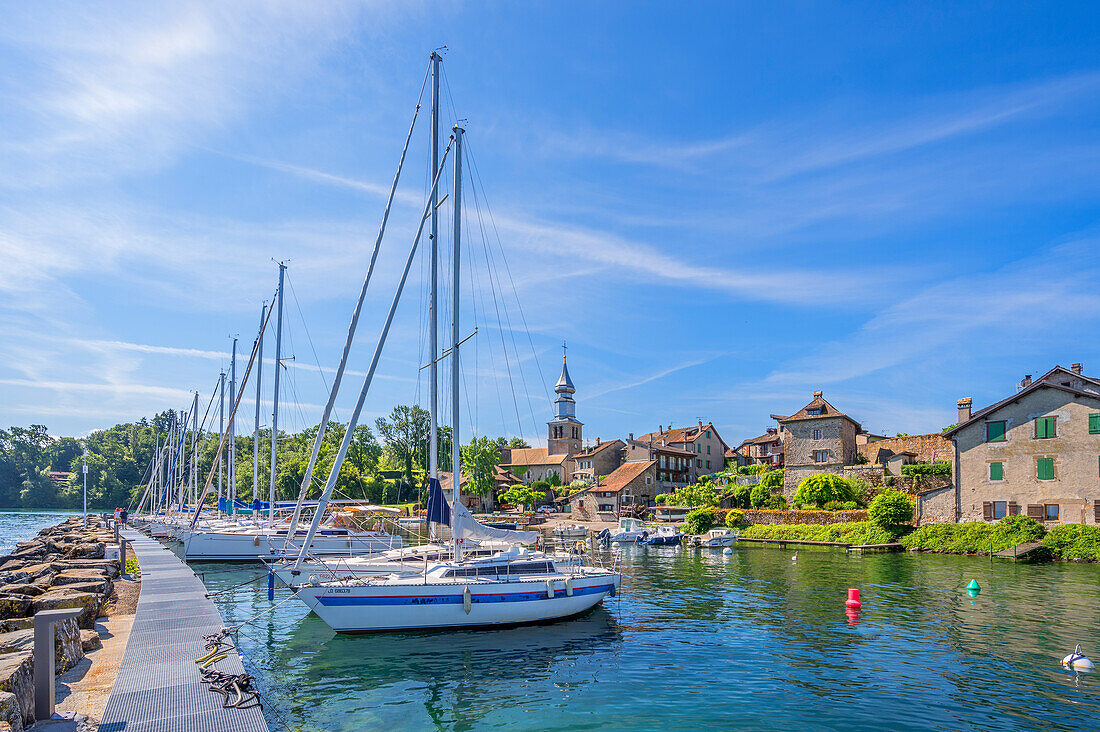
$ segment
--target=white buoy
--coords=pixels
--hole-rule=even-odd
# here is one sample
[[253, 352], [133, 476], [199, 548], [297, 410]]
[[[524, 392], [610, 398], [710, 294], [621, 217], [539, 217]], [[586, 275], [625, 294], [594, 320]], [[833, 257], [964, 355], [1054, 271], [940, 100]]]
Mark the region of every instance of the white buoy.
[[723, 552], [724, 555], [732, 555], [733, 551], [731, 547], [726, 547]]
[[1094, 666], [1093, 662], [1082, 654], [1080, 644], [1078, 644], [1073, 652], [1062, 659], [1062, 664], [1067, 667], [1079, 670], [1093, 670]]

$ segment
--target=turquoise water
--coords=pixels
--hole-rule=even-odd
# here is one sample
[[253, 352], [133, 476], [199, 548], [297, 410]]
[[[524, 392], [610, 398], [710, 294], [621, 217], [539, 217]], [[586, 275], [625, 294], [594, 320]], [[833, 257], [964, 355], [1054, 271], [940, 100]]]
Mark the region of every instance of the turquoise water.
[[[626, 578], [620, 596], [581, 619], [545, 626], [489, 631], [339, 637], [293, 598], [244, 629], [239, 639], [246, 663], [267, 695], [271, 729], [319, 730], [404, 729], [725, 729], [1072, 730], [1100, 728], [1100, 676], [1068, 673], [1058, 662], [1078, 642], [1100, 662], [1100, 566], [1068, 564], [1025, 565], [977, 558], [905, 554], [851, 555], [831, 550], [800, 551], [794, 562], [789, 551], [758, 547], [738, 548], [732, 556], [667, 547], [629, 547], [624, 553]], [[228, 625], [270, 610], [262, 568], [197, 565], [211, 591], [257, 579], [216, 597]], [[860, 587], [865, 608], [854, 623], [844, 615], [847, 588]], [[963, 588], [976, 578], [984, 590], [972, 599]], [[280, 587], [276, 603], [289, 595]]]
[[0, 555], [10, 553], [18, 542], [30, 539], [41, 529], [57, 524], [69, 517], [80, 513], [69, 510], [53, 509], [25, 509], [23, 510], [8, 510], [0, 511]]

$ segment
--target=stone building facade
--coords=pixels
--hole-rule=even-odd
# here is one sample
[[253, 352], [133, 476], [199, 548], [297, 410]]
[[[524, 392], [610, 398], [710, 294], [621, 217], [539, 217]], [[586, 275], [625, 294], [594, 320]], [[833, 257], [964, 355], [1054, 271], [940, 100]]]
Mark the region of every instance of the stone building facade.
[[598, 439], [596, 444], [588, 449], [573, 456], [575, 467], [572, 478], [592, 482], [604, 476], [608, 476], [624, 462], [623, 450], [625, 443], [618, 439], [602, 442]]
[[693, 482], [691, 468], [695, 458], [693, 453], [683, 449], [647, 440], [635, 440], [632, 433], [625, 442], [622, 452], [624, 464], [654, 461], [658, 493], [668, 493]]
[[762, 464], [773, 466], [782, 466], [784, 462], [783, 436], [777, 427], [767, 428], [765, 434], [744, 440], [736, 450], [742, 459], [738, 462], [743, 465]]
[[814, 391], [812, 401], [794, 414], [780, 419], [779, 424], [784, 434], [783, 441], [785, 470], [784, 481], [784, 494], [790, 499], [803, 479], [816, 473], [827, 472], [841, 473], [844, 466], [854, 462], [857, 450], [856, 437], [862, 430], [860, 424], [841, 412], [825, 400], [821, 391]]
[[958, 520], [997, 520], [1008, 515], [1025, 514], [1049, 524], [1062, 523], [1100, 524], [1100, 381], [1083, 375], [1078, 364], [1069, 369], [1056, 367], [1035, 381], [1027, 376], [1016, 393], [973, 414], [970, 398], [959, 399], [959, 425], [946, 433], [955, 447], [956, 504]]
[[624, 506], [639, 504], [646, 506], [653, 506], [656, 493], [656, 461], [639, 462], [625, 463], [597, 484], [572, 495], [568, 499], [569, 509], [581, 518], [611, 517], [616, 516]]
[[689, 469], [691, 482], [697, 481], [699, 477], [724, 470], [726, 452], [730, 449], [711, 422], [704, 424], [701, 420], [694, 426], [678, 428], [660, 426], [658, 431], [641, 436], [638, 440], [645, 442], [651, 440], [658, 444], [679, 448], [692, 454], [692, 461]]
[[894, 455], [906, 452], [913, 453], [913, 462], [928, 463], [939, 461], [954, 462], [954, 448], [950, 440], [945, 437], [943, 432], [919, 435], [907, 435], [870, 441], [858, 440], [857, 451], [866, 458], [869, 464], [883, 465]]

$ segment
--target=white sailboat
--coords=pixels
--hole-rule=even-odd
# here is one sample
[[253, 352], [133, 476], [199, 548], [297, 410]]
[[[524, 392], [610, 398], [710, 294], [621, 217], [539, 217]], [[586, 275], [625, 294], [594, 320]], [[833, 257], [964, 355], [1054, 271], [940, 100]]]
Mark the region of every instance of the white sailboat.
[[[432, 117], [433, 178], [429, 196], [349, 425], [319, 503], [318, 512], [329, 499], [375, 371], [423, 231], [425, 221], [434, 216], [439, 180], [453, 144], [454, 150], [452, 289], [451, 375], [452, 493], [448, 506], [435, 471], [435, 441], [433, 436], [428, 520], [451, 526], [453, 540], [452, 559], [426, 564], [422, 572], [326, 581], [316, 578], [296, 591], [299, 598], [335, 631], [345, 633], [415, 629], [498, 626], [551, 621], [583, 613], [619, 590], [621, 577], [617, 570], [574, 563], [561, 566], [554, 557], [518, 546], [536, 542], [538, 533], [491, 528], [477, 522], [461, 502], [458, 490], [461, 482], [459, 399], [460, 373], [460, 302], [462, 141], [464, 130], [456, 125], [441, 161], [437, 159], [439, 54], [432, 53], [433, 102]], [[497, 540], [517, 545], [485, 558], [471, 558], [464, 553], [471, 542]], [[431, 291], [433, 315], [436, 301], [435, 253], [433, 248]], [[433, 316], [431, 364], [438, 360]], [[300, 570], [308, 550], [301, 549], [295, 568]], [[306, 537], [312, 537], [320, 520], [317, 514]], [[433, 428], [436, 398], [433, 380], [432, 406]]]

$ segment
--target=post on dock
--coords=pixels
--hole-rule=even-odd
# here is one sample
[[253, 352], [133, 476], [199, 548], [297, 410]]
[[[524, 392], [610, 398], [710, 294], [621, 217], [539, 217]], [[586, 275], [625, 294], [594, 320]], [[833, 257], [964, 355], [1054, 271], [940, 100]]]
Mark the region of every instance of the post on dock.
[[124, 577], [126, 576], [127, 558], [127, 540], [124, 538], [120, 538], [119, 546], [120, 552], [119, 554], [120, 558], [120, 576]]
[[33, 648], [35, 721], [50, 719], [54, 713], [55, 701], [55, 623], [78, 616], [81, 611], [78, 607], [69, 609], [43, 610], [34, 615], [34, 643]]

